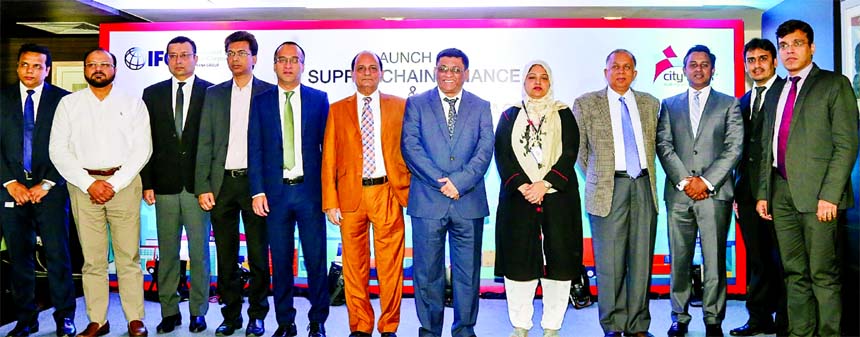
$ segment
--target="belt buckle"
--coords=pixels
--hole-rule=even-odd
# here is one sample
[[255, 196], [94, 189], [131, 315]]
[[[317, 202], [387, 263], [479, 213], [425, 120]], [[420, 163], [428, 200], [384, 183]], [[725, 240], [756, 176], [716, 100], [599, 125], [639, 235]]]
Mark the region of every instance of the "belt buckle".
[[30, 172], [25, 170], [24, 172], [25, 174], [25, 180], [29, 180], [27, 181], [33, 180], [33, 177], [32, 172]]

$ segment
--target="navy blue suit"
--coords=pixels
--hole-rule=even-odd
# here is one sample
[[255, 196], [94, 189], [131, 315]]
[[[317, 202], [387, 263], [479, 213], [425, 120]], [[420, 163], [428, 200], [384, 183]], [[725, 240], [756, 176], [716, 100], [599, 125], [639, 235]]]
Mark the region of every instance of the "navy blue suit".
[[28, 322], [38, 314], [35, 303], [35, 280], [34, 257], [36, 232], [41, 238], [46, 251], [50, 298], [55, 307], [54, 318], [61, 321], [65, 318], [75, 318], [75, 293], [69, 255], [69, 237], [66, 208], [68, 193], [65, 181], [50, 161], [48, 151], [49, 139], [55, 110], [61, 98], [70, 92], [44, 82], [39, 102], [32, 139], [32, 171], [28, 177], [23, 168], [23, 108], [20, 88], [17, 83], [4, 89], [0, 106], [1, 125], [0, 136], [0, 183], [16, 181], [28, 188], [41, 184], [42, 180], [50, 180], [56, 184], [38, 204], [28, 203], [21, 206], [14, 205], [14, 200], [5, 187], [0, 190], [0, 221], [12, 263], [11, 281], [14, 301], [18, 309], [16, 319]]
[[256, 95], [252, 101], [249, 121], [248, 144], [248, 171], [251, 197], [265, 192], [270, 211], [266, 219], [268, 236], [271, 252], [275, 310], [279, 327], [294, 323], [296, 311], [293, 305], [293, 288], [294, 276], [292, 271], [295, 231], [297, 223], [308, 278], [309, 298], [312, 306], [308, 314], [309, 322], [324, 323], [329, 314], [329, 300], [326, 271], [326, 226], [321, 204], [321, 178], [322, 146], [329, 105], [327, 93], [300, 84], [301, 114], [301, 153], [303, 165], [303, 182], [296, 184], [285, 184], [283, 174], [283, 149], [282, 126], [279, 98], [279, 89], [275, 87]]
[[[421, 325], [418, 336], [440, 336], [443, 322], [443, 305], [445, 281], [445, 237], [450, 234], [452, 277], [454, 295], [454, 321], [452, 325], [452, 337], [474, 336], [474, 326], [477, 318], [483, 220], [489, 214], [484, 179], [494, 151], [494, 140], [490, 103], [463, 90], [452, 138], [449, 136], [446, 116], [438, 89], [435, 88], [407, 99], [402, 132], [402, 150], [404, 159], [412, 174], [410, 185], [408, 213], [412, 223], [415, 294], [416, 309]], [[460, 200], [454, 200], [439, 192], [442, 185], [436, 180], [447, 176], [459, 192]]]

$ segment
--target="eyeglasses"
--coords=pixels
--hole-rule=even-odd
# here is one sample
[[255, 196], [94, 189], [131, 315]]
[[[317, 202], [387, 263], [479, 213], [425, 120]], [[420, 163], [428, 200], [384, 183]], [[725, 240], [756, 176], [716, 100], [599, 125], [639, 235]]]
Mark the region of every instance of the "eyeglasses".
[[298, 64], [302, 62], [302, 61], [299, 57], [295, 56], [291, 57], [285, 57], [281, 56], [283, 57], [277, 57], [275, 61], [275, 62], [283, 65], [290, 64]]
[[181, 59], [182, 60], [187, 60], [191, 58], [196, 55], [193, 53], [183, 53], [179, 54], [175, 53], [169, 53], [171, 54], [167, 54], [168, 60], [169, 61], [173, 61]]
[[628, 72], [633, 70], [633, 68], [631, 65], [627, 64], [626, 64], [622, 66], [618, 64], [613, 64], [610, 68], [613, 72], [617, 72], [621, 71]]
[[112, 68], [114, 65], [110, 63], [106, 62], [98, 62], [100, 63], [94, 62], [89, 63], [85, 64], [85, 67], [89, 69], [95, 69], [100, 67], [105, 68]]
[[22, 63], [18, 63], [18, 67], [21, 68], [28, 69], [32, 69], [35, 71], [40, 71], [45, 67], [41, 64], [31, 64], [24, 62], [20, 62]]
[[445, 73], [450, 72], [456, 75], [460, 75], [463, 71], [462, 69], [456, 66], [450, 68], [444, 65], [440, 66], [439, 66], [435, 69], [440, 73]]
[[247, 57], [251, 55], [251, 53], [247, 51], [244, 50], [234, 51], [231, 50], [226, 52], [226, 56], [229, 58], [231, 58], [238, 55], [238, 56], [243, 57]]
[[778, 44], [778, 48], [781, 50], [785, 50], [789, 48], [789, 47], [798, 48], [803, 46], [807, 44], [807, 41], [803, 40], [795, 40], [790, 43], [791, 44], [783, 42], [782, 42]]

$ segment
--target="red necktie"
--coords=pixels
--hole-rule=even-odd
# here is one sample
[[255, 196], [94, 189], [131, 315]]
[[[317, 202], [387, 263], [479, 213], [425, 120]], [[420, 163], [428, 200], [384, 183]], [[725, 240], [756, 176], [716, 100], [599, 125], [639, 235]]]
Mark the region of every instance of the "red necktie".
[[787, 179], [785, 160], [786, 149], [788, 140], [795, 102], [797, 94], [797, 83], [800, 79], [799, 75], [794, 77], [790, 77], [791, 85], [785, 105], [778, 133], [777, 154], [777, 169], [779, 173], [783, 178]]

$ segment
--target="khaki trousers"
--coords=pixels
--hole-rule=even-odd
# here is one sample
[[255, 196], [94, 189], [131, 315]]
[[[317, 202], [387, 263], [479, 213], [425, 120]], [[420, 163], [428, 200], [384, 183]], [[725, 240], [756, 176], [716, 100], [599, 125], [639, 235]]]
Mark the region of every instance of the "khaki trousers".
[[[142, 185], [139, 175], [130, 185], [116, 193], [110, 201], [102, 205], [92, 203], [87, 193], [76, 186], [69, 184], [69, 188], [72, 210], [82, 249], [84, 260], [82, 271], [82, 278], [87, 314], [91, 322], [103, 324], [106, 320], [109, 299], [108, 266], [108, 246], [110, 238], [113, 249], [122, 307], [127, 321], [144, 319], [143, 291], [143, 277], [140, 265], [139, 247], [140, 241], [140, 205], [142, 193]], [[110, 178], [105, 176], [92, 176], [96, 179], [103, 180]]]

